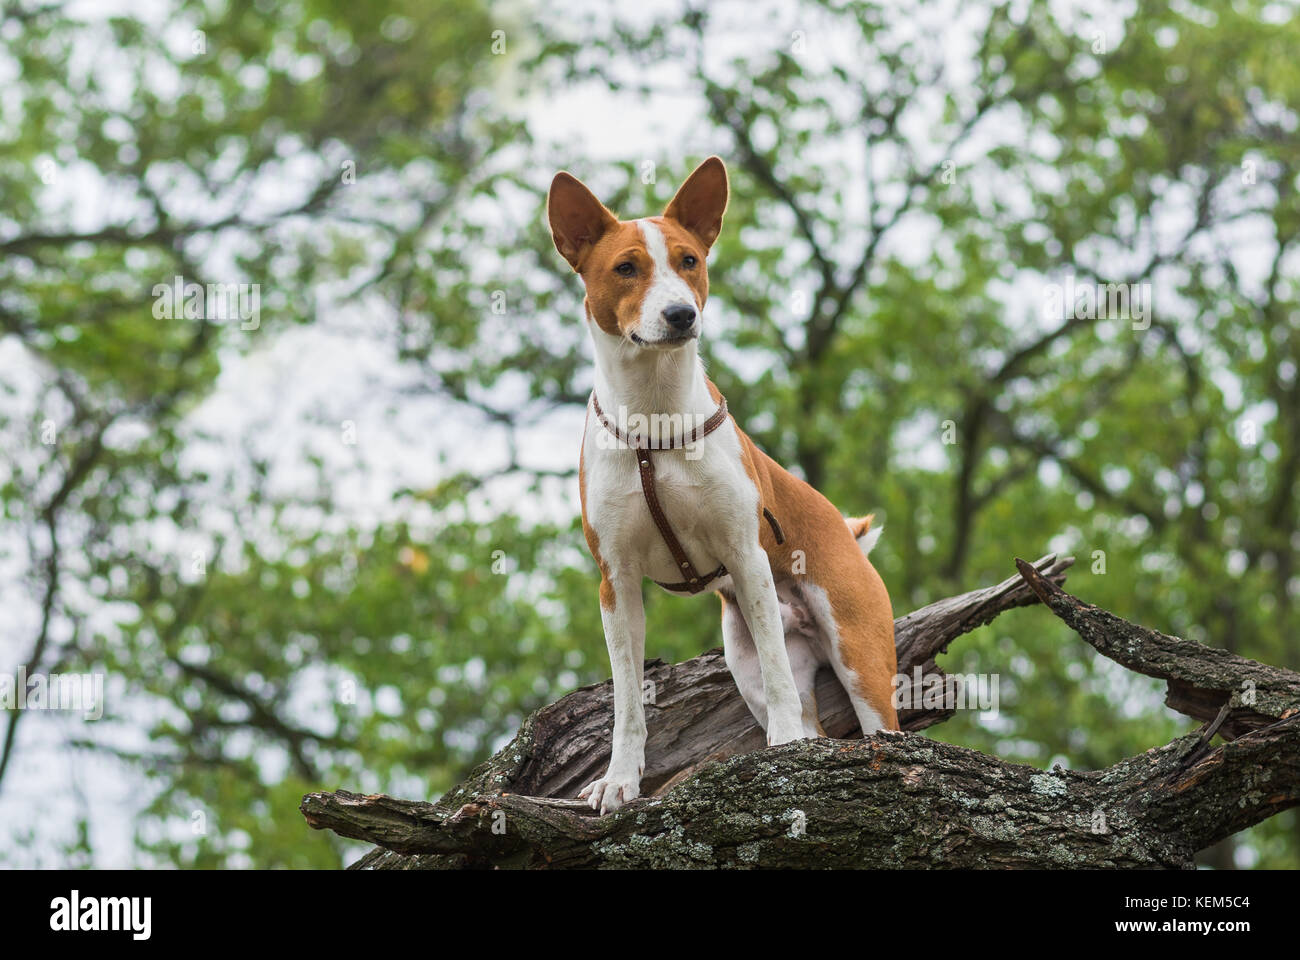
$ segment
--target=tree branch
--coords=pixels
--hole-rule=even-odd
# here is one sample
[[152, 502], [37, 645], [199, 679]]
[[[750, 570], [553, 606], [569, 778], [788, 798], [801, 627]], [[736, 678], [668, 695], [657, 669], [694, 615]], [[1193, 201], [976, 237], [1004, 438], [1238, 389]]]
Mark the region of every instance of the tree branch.
[[1220, 722], [1219, 735], [1230, 740], [1291, 715], [1300, 705], [1300, 674], [1235, 655], [1226, 650], [1178, 638], [1128, 622], [1100, 608], [1078, 600], [1038, 574], [1030, 564], [1017, 559], [1019, 571], [1043, 603], [1099, 652], [1131, 670], [1168, 681], [1167, 706], [1199, 720], [1214, 721], [1224, 704], [1230, 704], [1229, 714]]
[[[310, 826], [382, 845], [354, 866], [379, 868], [742, 867], [1191, 867], [1193, 854], [1300, 801], [1300, 676], [1141, 627], [1071, 597], [1057, 583], [1069, 561], [1047, 556], [1034, 565], [1017, 560], [1021, 578], [941, 601], [896, 622], [900, 670], [932, 660], [953, 638], [1036, 596], [1101, 652], [1141, 672], [1166, 678], [1193, 695], [1180, 702], [1197, 716], [1200, 694], [1235, 690], [1248, 679], [1259, 694], [1253, 707], [1217, 706], [1214, 724], [1101, 771], [1040, 770], [904, 731], [845, 741], [842, 720], [829, 737], [770, 748], [730, 708], [739, 697], [716, 651], [679, 665], [648, 664], [647, 675], [664, 684], [665, 695], [649, 710], [651, 738], [643, 797], [604, 817], [570, 796], [603, 766], [612, 711], [608, 683], [585, 688], [530, 716], [509, 746], [436, 804], [341, 792], [308, 794], [300, 807]], [[914, 730], [943, 716], [915, 712], [904, 725]], [[1210, 750], [1211, 737], [1226, 730], [1237, 736]]]

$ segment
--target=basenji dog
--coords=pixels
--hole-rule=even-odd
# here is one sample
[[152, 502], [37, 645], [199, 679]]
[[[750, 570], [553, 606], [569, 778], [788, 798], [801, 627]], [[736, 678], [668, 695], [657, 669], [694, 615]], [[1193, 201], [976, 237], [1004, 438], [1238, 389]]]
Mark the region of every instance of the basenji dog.
[[824, 735], [814, 695], [817, 668], [829, 664], [851, 700], [864, 736], [899, 726], [892, 699], [896, 662], [892, 608], [884, 583], [866, 556], [880, 531], [870, 529], [870, 518], [845, 518], [823, 495], [761, 452], [729, 415], [724, 398], [706, 375], [697, 349], [708, 292], [706, 256], [720, 233], [729, 194], [727, 171], [719, 157], [709, 157], [684, 182], [661, 216], [622, 222], [567, 171], [555, 175], [548, 196], [548, 218], [555, 246], [585, 284], [585, 316], [595, 348], [595, 386], [588, 407], [579, 474], [584, 534], [601, 574], [599, 601], [612, 670], [615, 711], [611, 758], [606, 773], [578, 794], [603, 814], [639, 796], [647, 729], [641, 694], [645, 638], [642, 587], [647, 576], [672, 593], [689, 596], [710, 588], [721, 596], [725, 659], [741, 694], [772, 745]]

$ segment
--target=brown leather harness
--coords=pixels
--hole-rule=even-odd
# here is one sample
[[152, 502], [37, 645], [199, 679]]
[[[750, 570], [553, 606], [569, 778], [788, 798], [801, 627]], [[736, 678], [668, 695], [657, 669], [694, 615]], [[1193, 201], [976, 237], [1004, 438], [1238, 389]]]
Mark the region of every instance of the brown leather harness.
[[[654, 451], [669, 449], [680, 449], [707, 437], [725, 422], [729, 416], [725, 398], [721, 397], [718, 408], [712, 415], [685, 435], [675, 438], [666, 445], [661, 442], [652, 446], [647, 438], [639, 435], [630, 437], [604, 415], [593, 390], [591, 401], [596, 417], [603, 427], [635, 453], [638, 459], [640, 481], [649, 512], [674, 560], [686, 579], [675, 583], [655, 582], [666, 590], [696, 594], [706, 589], [710, 583], [727, 573], [725, 566], [721, 565], [707, 576], [702, 576], [690, 561], [667, 519], [658, 498], [655, 483]], [[772, 528], [778, 544], [784, 543], [784, 534], [771, 511], [764, 507], [762, 512]]]

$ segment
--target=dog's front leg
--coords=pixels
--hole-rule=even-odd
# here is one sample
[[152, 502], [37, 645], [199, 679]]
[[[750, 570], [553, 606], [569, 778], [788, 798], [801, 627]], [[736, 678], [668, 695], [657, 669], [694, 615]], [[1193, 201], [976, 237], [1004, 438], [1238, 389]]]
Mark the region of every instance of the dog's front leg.
[[615, 707], [615, 719], [610, 763], [604, 776], [588, 785], [579, 795], [602, 814], [615, 809], [638, 796], [640, 779], [644, 769], [644, 751], [647, 732], [641, 691], [644, 663], [645, 629], [640, 577], [623, 576], [611, 578], [613, 605], [609, 610], [602, 603], [602, 619], [612, 670]]
[[751, 633], [758, 657], [767, 709], [767, 737], [769, 745], [778, 745], [804, 737], [801, 705], [787, 651], [779, 602], [767, 555], [761, 548], [743, 553], [738, 560], [727, 565], [732, 576], [738, 603]]

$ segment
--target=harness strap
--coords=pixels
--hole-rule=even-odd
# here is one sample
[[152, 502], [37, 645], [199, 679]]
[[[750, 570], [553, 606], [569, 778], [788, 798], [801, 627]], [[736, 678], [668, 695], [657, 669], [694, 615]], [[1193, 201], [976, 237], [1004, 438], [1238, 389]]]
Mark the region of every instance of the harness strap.
[[621, 442], [635, 450], [650, 449], [680, 449], [709, 435], [724, 423], [729, 415], [725, 398], [721, 398], [717, 410], [701, 424], [699, 424], [688, 434], [673, 440], [666, 445], [661, 442], [652, 447], [647, 438], [639, 436], [628, 436], [613, 422], [603, 412], [593, 391], [591, 398], [593, 408], [601, 424]]
[[693, 594], [703, 591], [710, 582], [726, 574], [725, 566], [721, 565], [711, 573], [702, 577], [689, 559], [670, 525], [658, 499], [656, 490], [653, 451], [649, 447], [637, 449], [641, 484], [649, 511], [663, 539], [685, 579], [676, 583], [665, 583], [656, 581], [660, 586], [672, 591], [686, 591]]
[[[600, 423], [619, 440], [630, 447], [637, 456], [640, 481], [649, 512], [676, 564], [686, 579], [673, 583], [654, 581], [666, 590], [696, 594], [706, 589], [708, 584], [727, 573], [725, 564], [706, 575], [701, 575], [691, 562], [670, 524], [658, 499], [655, 481], [654, 451], [666, 449], [678, 449], [706, 437], [725, 422], [728, 416], [726, 401], [723, 397], [716, 412], [685, 436], [675, 439], [665, 446], [662, 442], [653, 447], [645, 437], [629, 437], [604, 415], [593, 390], [591, 399], [593, 408]], [[778, 544], [784, 543], [784, 534], [771, 511], [764, 507], [762, 512], [772, 528]]]

